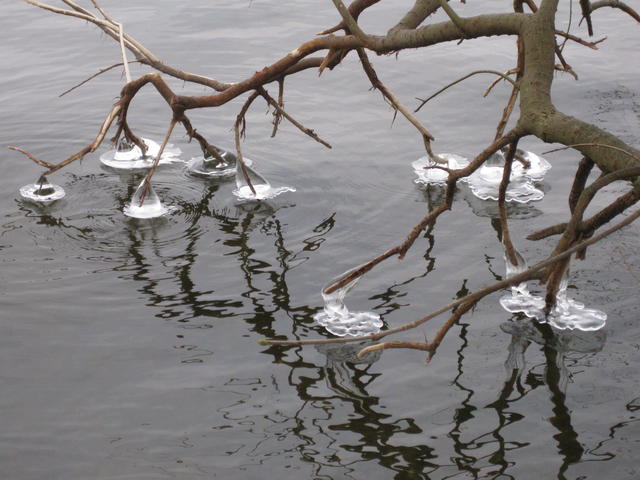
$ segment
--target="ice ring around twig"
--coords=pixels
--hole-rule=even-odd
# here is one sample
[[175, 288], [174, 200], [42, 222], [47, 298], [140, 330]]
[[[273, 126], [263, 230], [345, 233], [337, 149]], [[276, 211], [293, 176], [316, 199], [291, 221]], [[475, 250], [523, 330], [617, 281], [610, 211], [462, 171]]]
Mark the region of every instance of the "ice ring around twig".
[[[187, 165], [187, 169], [190, 174], [200, 177], [209, 178], [214, 178], [229, 177], [235, 175], [236, 171], [236, 157], [231, 152], [223, 151], [221, 155], [224, 161], [221, 162], [214, 157], [209, 157], [201, 156], [195, 157], [188, 161]], [[245, 165], [250, 167], [253, 163], [250, 159], [244, 158]]]
[[444, 160], [444, 162], [439, 162], [433, 159], [428, 156], [424, 156], [415, 161], [411, 164], [418, 178], [414, 179], [414, 183], [428, 185], [426, 184], [445, 185], [448, 177], [448, 172], [442, 168], [453, 170], [464, 168], [469, 163], [467, 158], [454, 154], [444, 153], [435, 155], [440, 159]]
[[145, 179], [139, 185], [136, 191], [132, 197], [131, 202], [125, 205], [123, 212], [126, 216], [141, 219], [148, 219], [160, 217], [170, 212], [171, 208], [165, 207], [160, 200], [157, 194], [150, 184], [142, 206], [140, 202], [144, 188]]
[[[100, 157], [101, 163], [108, 167], [123, 170], [134, 170], [147, 169], [151, 167], [160, 149], [160, 145], [152, 140], [144, 138], [141, 139], [147, 147], [147, 151], [145, 155], [137, 145], [132, 144], [123, 137], [118, 142], [116, 148], [103, 153]], [[179, 158], [181, 150], [171, 144], [167, 144], [163, 152], [159, 162], [160, 165], [173, 163], [181, 161]]]
[[[232, 192], [238, 199], [243, 201], [260, 200], [264, 200], [274, 198], [279, 195], [286, 192], [295, 192], [296, 188], [286, 186], [274, 188], [264, 177], [255, 170], [245, 164], [244, 173], [239, 165], [236, 172], [236, 189]], [[245, 172], [251, 183], [251, 187], [245, 177]]]
[[[505, 199], [508, 202], [527, 203], [533, 201], [541, 200], [544, 196], [544, 192], [535, 187], [534, 183], [542, 180], [551, 166], [545, 160], [532, 153], [518, 150], [518, 151], [529, 164], [528, 168], [518, 161], [514, 161], [510, 177], [510, 181], [507, 187]], [[505, 158], [502, 152], [497, 152], [488, 159], [481, 167], [468, 177], [461, 180], [468, 184], [473, 194], [480, 199], [497, 201], [499, 197], [499, 189], [504, 170]]]
[[25, 185], [19, 189], [20, 195], [26, 200], [43, 204], [50, 204], [65, 197], [66, 193], [62, 187], [58, 185], [49, 183], [45, 176], [42, 176], [36, 183]]
[[[510, 313], [521, 313], [528, 317], [536, 320], [540, 323], [548, 323], [559, 330], [570, 329], [575, 329], [583, 331], [592, 331], [601, 329], [605, 325], [607, 317], [606, 313], [595, 309], [586, 308], [585, 305], [572, 299], [567, 296], [568, 274], [568, 268], [561, 281], [556, 298], [556, 305], [549, 313], [545, 313], [545, 299], [531, 294], [528, 290], [526, 282], [511, 287], [511, 293], [503, 296], [500, 300], [501, 306]], [[511, 264], [505, 255], [506, 270], [507, 278], [527, 270], [527, 266], [522, 256], [516, 250], [517, 266]]]
[[350, 270], [335, 278], [323, 289], [322, 294], [324, 302], [324, 310], [314, 315], [314, 320], [328, 331], [337, 336], [350, 336], [357, 337], [372, 334], [379, 332], [383, 324], [379, 315], [372, 312], [353, 312], [349, 311], [344, 302], [346, 294], [356, 285], [361, 277], [357, 277], [349, 283], [329, 294], [324, 293], [325, 288], [331, 285], [354, 270]]

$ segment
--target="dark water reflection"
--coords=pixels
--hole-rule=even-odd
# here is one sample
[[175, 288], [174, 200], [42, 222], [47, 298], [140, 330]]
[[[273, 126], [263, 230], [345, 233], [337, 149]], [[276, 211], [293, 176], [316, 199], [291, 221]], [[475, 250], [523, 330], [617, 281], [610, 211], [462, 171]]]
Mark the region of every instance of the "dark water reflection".
[[[336, 144], [331, 153], [323, 152], [288, 128], [267, 143], [270, 127], [261, 110], [250, 117], [246, 149], [269, 178], [296, 186], [298, 191], [265, 204], [237, 204], [232, 197], [233, 182], [195, 180], [176, 165], [159, 170], [156, 190], [175, 211], [166, 218], [142, 222], [121, 214], [140, 180], [140, 174], [122, 175], [99, 167], [95, 156], [55, 178], [69, 193], [65, 200], [45, 208], [17, 200], [17, 188], [37, 176], [37, 168], [11, 156], [3, 159], [0, 199], [0, 477], [15, 479], [271, 478], [358, 479], [566, 479], [637, 478], [638, 397], [638, 229], [634, 227], [599, 246], [587, 261], [576, 265], [572, 281], [579, 299], [609, 313], [607, 327], [599, 332], [559, 332], [504, 313], [493, 296], [456, 324], [427, 368], [419, 351], [389, 351], [356, 358], [362, 344], [309, 347], [261, 347], [260, 338], [321, 338], [329, 335], [311, 319], [323, 307], [319, 289], [328, 279], [396, 243], [425, 213], [441, 203], [443, 190], [412, 185], [410, 162], [422, 154], [414, 132], [399, 122], [389, 131], [390, 113], [381, 101], [377, 104], [354, 64], [348, 63], [318, 83], [310, 77], [290, 81], [291, 109]], [[1, 21], [19, 45], [10, 44], [9, 58], [21, 58], [24, 65], [7, 73], [5, 94], [0, 134], [3, 145], [17, 143], [60, 158], [89, 139], [120, 85], [120, 78], [103, 78], [81, 94], [55, 104], [55, 95], [88, 72], [112, 63], [113, 45], [95, 39], [95, 32], [65, 23], [16, 2]], [[406, 260], [383, 264], [350, 294], [349, 305], [380, 314], [387, 327], [412, 320], [503, 275], [504, 269], [494, 203], [476, 201], [463, 186], [456, 194], [453, 211], [421, 236]], [[252, 30], [220, 29], [222, 73], [236, 80], [268, 57], [321, 29], [317, 18], [331, 14], [331, 4], [252, 2], [252, 6], [224, 4], [224, 18], [242, 18]], [[598, 71], [597, 81], [583, 89], [559, 81], [556, 99], [574, 114], [599, 122], [637, 144], [636, 76], [610, 73], [586, 54], [572, 51], [575, 64]], [[554, 173], [545, 185], [546, 199], [531, 206], [510, 206], [513, 235], [528, 259], [541, 258], [551, 245], [522, 241], [530, 231], [566, 219], [565, 192], [577, 159], [567, 152], [554, 157]], [[175, 35], [171, 40], [132, 15], [143, 7], [114, 6], [136, 33], [171, 61], [191, 63], [192, 41], [210, 41], [209, 25], [184, 6], [164, 1], [150, 14], [168, 18]], [[460, 102], [474, 108], [500, 110], [500, 96], [478, 104], [479, 83], [460, 92], [459, 102], [432, 105], [444, 150], [474, 153], [494, 127], [460, 120]], [[374, 59], [392, 87], [409, 100], [424, 77], [424, 57], [411, 52], [403, 59]], [[196, 128], [228, 142], [236, 107], [194, 117]], [[136, 105], [137, 125], [160, 137], [167, 125], [151, 93]], [[620, 67], [637, 53], [623, 28], [613, 46], [628, 55], [607, 59]], [[381, 29], [400, 2], [380, 2], [381, 14], [369, 27]], [[433, 334], [441, 319], [403, 337], [414, 342]], [[215, 72], [221, 60], [215, 55], [187, 68]], [[443, 84], [460, 73], [453, 67], [434, 73], [433, 84]], [[96, 40], [96, 57], [88, 60], [76, 45]], [[509, 47], [497, 42], [495, 60], [502, 69]], [[174, 140], [188, 157], [198, 149], [180, 137]], [[236, 52], [242, 39], [254, 46], [248, 59]], [[45, 71], [57, 80], [50, 85], [39, 84], [36, 73]], [[480, 61], [472, 46], [463, 73]], [[344, 92], [339, 103], [326, 102], [330, 90]], [[267, 20], [273, 12], [290, 19], [279, 25]], [[212, 7], [206, 2], [188, 2], [199, 13]], [[602, 203], [618, 195], [617, 186], [602, 195]], [[534, 142], [526, 147], [539, 152], [548, 147]], [[278, 47], [260, 43], [278, 37]], [[617, 24], [603, 16], [603, 27]], [[71, 61], [77, 70], [61, 69]]]

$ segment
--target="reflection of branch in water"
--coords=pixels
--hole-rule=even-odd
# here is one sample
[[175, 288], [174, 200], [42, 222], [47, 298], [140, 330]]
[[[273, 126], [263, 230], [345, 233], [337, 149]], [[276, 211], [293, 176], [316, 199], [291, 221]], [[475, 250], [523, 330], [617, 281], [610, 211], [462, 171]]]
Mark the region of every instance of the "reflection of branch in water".
[[636, 418], [634, 414], [640, 409], [640, 398], [639, 396], [626, 404], [626, 409], [631, 415], [631, 420], [620, 422], [609, 428], [609, 433], [607, 438], [597, 443], [595, 447], [586, 452], [591, 456], [598, 457], [594, 460], [590, 459], [583, 459], [583, 462], [596, 461], [607, 461], [615, 458], [615, 454], [610, 452], [597, 453], [597, 451], [604, 447], [609, 442], [615, 439], [617, 433], [625, 427], [640, 421], [640, 418]]
[[533, 342], [540, 344], [545, 358], [545, 367], [544, 380], [551, 394], [552, 410], [554, 414], [548, 421], [560, 432], [555, 435], [559, 453], [563, 456], [563, 461], [559, 471], [559, 478], [564, 478], [564, 474], [570, 465], [581, 460], [585, 452], [584, 448], [578, 440], [578, 435], [572, 425], [571, 413], [566, 404], [566, 390], [571, 373], [566, 364], [566, 354], [570, 352], [588, 353], [600, 351], [604, 344], [605, 336], [603, 331], [595, 332], [563, 331], [555, 332], [547, 325], [543, 325], [526, 320], [527, 321], [507, 322], [501, 326], [502, 330], [512, 335], [511, 344], [509, 348], [509, 356], [506, 363], [507, 369], [511, 368], [511, 377], [519, 378], [525, 363], [524, 354], [528, 346]]
[[387, 315], [405, 305], [397, 303], [396, 299], [407, 294], [403, 292], [397, 287], [403, 287], [410, 284], [416, 280], [427, 277], [434, 269], [436, 264], [436, 259], [431, 253], [435, 245], [435, 237], [433, 233], [435, 223], [428, 226], [425, 232], [424, 236], [428, 241], [428, 246], [423, 256], [426, 262], [426, 266], [423, 273], [409, 278], [403, 281], [392, 284], [383, 292], [369, 297], [370, 300], [376, 300], [381, 299], [383, 302], [375, 306], [375, 311], [380, 313], [383, 318]]

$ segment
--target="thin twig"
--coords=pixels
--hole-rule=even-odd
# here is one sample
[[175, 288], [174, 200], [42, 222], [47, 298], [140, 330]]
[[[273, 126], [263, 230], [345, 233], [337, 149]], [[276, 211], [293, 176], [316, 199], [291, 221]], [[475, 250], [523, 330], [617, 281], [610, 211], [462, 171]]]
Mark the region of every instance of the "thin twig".
[[122, 23], [115, 23], [118, 27], [119, 31], [119, 41], [121, 49], [121, 53], [124, 66], [126, 80], [128, 84], [132, 81], [131, 76], [125, 48], [123, 32], [123, 27]]
[[357, 52], [363, 68], [374, 88], [378, 89], [382, 94], [391, 104], [395, 110], [400, 112], [422, 135], [426, 142], [434, 140], [433, 136], [422, 124], [418, 119], [413, 116], [409, 110], [401, 104], [397, 97], [382, 83], [372, 65], [364, 49], [358, 47]]
[[559, 30], [555, 30], [555, 34], [562, 37], [575, 42], [581, 45], [585, 46], [594, 50], [598, 50], [597, 45], [605, 41], [608, 37], [605, 36], [598, 40], [592, 42], [583, 39], [577, 36]]
[[[271, 135], [272, 138], [276, 136], [279, 125], [282, 119], [282, 114], [279, 109], [275, 109], [273, 116], [273, 127]], [[284, 78], [278, 79], [278, 98], [277, 105], [282, 109], [284, 109]]]
[[44, 167], [51, 169], [55, 167], [55, 164], [52, 164], [43, 160], [39, 159], [27, 151], [15, 146], [8, 146], [7, 149], [15, 151], [21, 153], [37, 164]]
[[543, 155], [560, 151], [572, 148], [589, 146], [594, 147], [599, 147], [611, 149], [622, 153], [636, 160], [640, 161], [640, 158], [624, 149], [610, 145], [597, 143], [581, 143], [577, 144], [574, 144], [550, 150], [542, 153]]
[[163, 153], [170, 138], [174, 128], [177, 122], [177, 120], [174, 115], [171, 120], [167, 132], [165, 136], [158, 152], [151, 167], [148, 172], [144, 180], [144, 185], [142, 193], [140, 199], [139, 206], [142, 206], [145, 199], [149, 191], [151, 184], [151, 180], [158, 166]]
[[500, 219], [502, 242], [505, 248], [507, 260], [510, 264], [517, 266], [519, 265], [511, 239], [509, 231], [505, 204], [506, 200], [506, 191], [510, 180], [512, 165], [515, 155], [517, 149], [518, 139], [516, 139], [509, 145], [509, 149], [505, 158], [505, 162], [503, 170], [503, 176], [499, 188], [498, 202]]
[[[58, 96], [61, 97], [82, 86], [100, 75], [117, 67], [124, 65], [120, 62], [107, 67], [100, 70], [96, 73], [87, 78], [78, 84], [65, 91]], [[135, 63], [140, 62], [140, 60], [133, 60], [128, 63]]]
[[516, 83], [510, 78], [506, 75], [500, 72], [492, 70], [479, 70], [470, 73], [446, 85], [430, 96], [427, 99], [415, 98], [422, 103], [413, 111], [415, 112], [419, 111], [426, 103], [451, 87], [475, 75], [483, 73], [492, 74], [497, 75], [501, 77], [505, 80], [509, 82], [515, 87]]
[[236, 163], [237, 162], [236, 168], [239, 168], [244, 179], [254, 196], [256, 195], [256, 190], [252, 183], [246, 166], [244, 160], [241, 149], [241, 137], [244, 130], [243, 125], [245, 121], [245, 116], [250, 106], [259, 95], [259, 93], [256, 89], [248, 98], [243, 105], [236, 119], [234, 128], [235, 136], [235, 143], [237, 155]]
[[263, 87], [258, 87], [256, 90], [268, 103], [275, 108], [277, 112], [285, 118], [297, 128], [301, 131], [326, 147], [330, 149], [333, 147], [330, 144], [322, 139], [316, 134], [314, 130], [306, 128], [306, 127], [296, 120], [283, 109], [275, 99], [273, 99]]
[[38, 159], [27, 152], [17, 147], [11, 147], [11, 149], [24, 154], [34, 162], [49, 169], [45, 174], [46, 175], [51, 174], [69, 164], [77, 160], [84, 158], [85, 155], [96, 150], [102, 142], [109, 128], [121, 109], [121, 105], [117, 103], [108, 114], [106, 118], [101, 126], [97, 135], [92, 143], [86, 146], [81, 150], [59, 163], [53, 164]]

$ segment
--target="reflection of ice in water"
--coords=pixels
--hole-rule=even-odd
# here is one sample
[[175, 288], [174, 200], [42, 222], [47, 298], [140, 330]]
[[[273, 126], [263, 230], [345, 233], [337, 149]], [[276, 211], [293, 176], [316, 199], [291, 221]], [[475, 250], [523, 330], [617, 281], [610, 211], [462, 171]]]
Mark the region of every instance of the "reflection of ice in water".
[[453, 170], [462, 168], [468, 165], [468, 160], [458, 155], [446, 153], [436, 154], [440, 158], [446, 161], [446, 163], [440, 163], [433, 160], [427, 156], [422, 157], [415, 161], [411, 164], [418, 178], [413, 181], [419, 184], [428, 184], [445, 185], [448, 177], [448, 172], [439, 168], [425, 168], [435, 166], [444, 167]]
[[[379, 315], [371, 312], [350, 312], [344, 302], [345, 296], [358, 282], [361, 277], [358, 277], [346, 285], [330, 294], [326, 294], [323, 288], [322, 295], [325, 304], [322, 312], [317, 313], [314, 317], [317, 323], [324, 327], [331, 333], [337, 336], [361, 336], [378, 333], [383, 325]], [[335, 283], [338, 279], [342, 278], [353, 270], [351, 270], [331, 281], [328, 285]]]
[[[224, 161], [220, 161], [215, 157], [209, 154], [192, 158], [188, 163], [187, 167], [189, 172], [194, 175], [202, 177], [211, 177], [215, 178], [231, 176], [236, 173], [236, 156], [232, 153], [228, 151], [221, 151], [221, 156]], [[246, 166], [251, 166], [253, 162], [249, 159], [244, 158], [244, 162]]]
[[66, 195], [64, 189], [58, 185], [49, 183], [48, 179], [43, 175], [36, 183], [23, 186], [19, 190], [20, 194], [24, 199], [44, 204], [49, 204], [62, 198]]
[[[517, 151], [529, 164], [528, 168], [517, 160], [513, 160], [510, 181], [507, 187], [505, 201], [511, 202], [525, 203], [542, 199], [545, 193], [536, 188], [532, 183], [541, 181], [546, 173], [551, 167], [547, 161], [531, 152]], [[474, 195], [483, 200], [499, 200], [499, 187], [502, 179], [505, 160], [503, 152], [497, 152], [488, 159], [475, 173], [461, 180], [468, 184]]]
[[[339, 391], [340, 395], [348, 395], [352, 398], [361, 398], [363, 395], [368, 396], [360, 377], [367, 368], [381, 357], [383, 351], [379, 350], [368, 353], [361, 358], [357, 355], [362, 349], [373, 344], [372, 342], [360, 341], [360, 342], [336, 344], [320, 344], [315, 347], [318, 351], [326, 356], [326, 368], [333, 370], [333, 374], [328, 374], [324, 376], [327, 381], [327, 386], [334, 391]], [[364, 366], [358, 369], [357, 365]]]
[[556, 353], [556, 364], [559, 370], [558, 386], [562, 392], [566, 392], [566, 387], [571, 374], [567, 367], [565, 358], [567, 354], [572, 352], [585, 353], [592, 353], [600, 351], [604, 346], [606, 338], [606, 331], [594, 332], [566, 331], [555, 331], [552, 338], [546, 339], [538, 328], [530, 322], [517, 320], [505, 322], [499, 326], [501, 330], [511, 335], [508, 358], [505, 362], [505, 367], [510, 374], [516, 368], [522, 373], [526, 369], [525, 352], [531, 342], [551, 347]]
[[[160, 145], [152, 140], [144, 138], [141, 139], [147, 147], [147, 151], [144, 155], [138, 146], [131, 143], [126, 138], [122, 137], [119, 140], [115, 149], [109, 150], [101, 155], [100, 160], [106, 166], [118, 169], [143, 169], [150, 168], [160, 149]], [[180, 161], [179, 156], [181, 152], [179, 148], [175, 147], [171, 144], [167, 144], [160, 159], [159, 164], [166, 164]]]
[[[591, 331], [601, 329], [605, 324], [607, 316], [603, 311], [586, 308], [584, 304], [573, 300], [567, 296], [568, 275], [568, 269], [564, 275], [557, 294], [556, 306], [546, 316], [544, 311], [545, 307], [545, 302], [543, 298], [533, 295], [529, 292], [525, 282], [511, 288], [511, 294], [502, 297], [499, 302], [506, 311], [513, 313], [521, 313], [542, 323], [547, 323], [559, 329], [575, 329], [585, 331]], [[517, 266], [511, 264], [505, 255], [507, 279], [526, 270], [527, 266], [520, 254], [516, 253], [519, 265]]]
[[239, 200], [262, 200], [274, 198], [282, 193], [289, 192], [294, 192], [297, 190], [292, 187], [283, 187], [273, 188], [267, 180], [263, 176], [253, 169], [245, 165], [245, 171], [255, 191], [255, 194], [247, 182], [240, 166], [238, 166], [236, 173], [236, 189], [232, 192]]
[[142, 205], [140, 205], [140, 201], [144, 187], [145, 180], [143, 180], [138, 187], [132, 198], [130, 203], [126, 205], [123, 210], [124, 214], [130, 217], [142, 219], [146, 219], [159, 217], [171, 211], [162, 204], [152, 185], [150, 185]]

